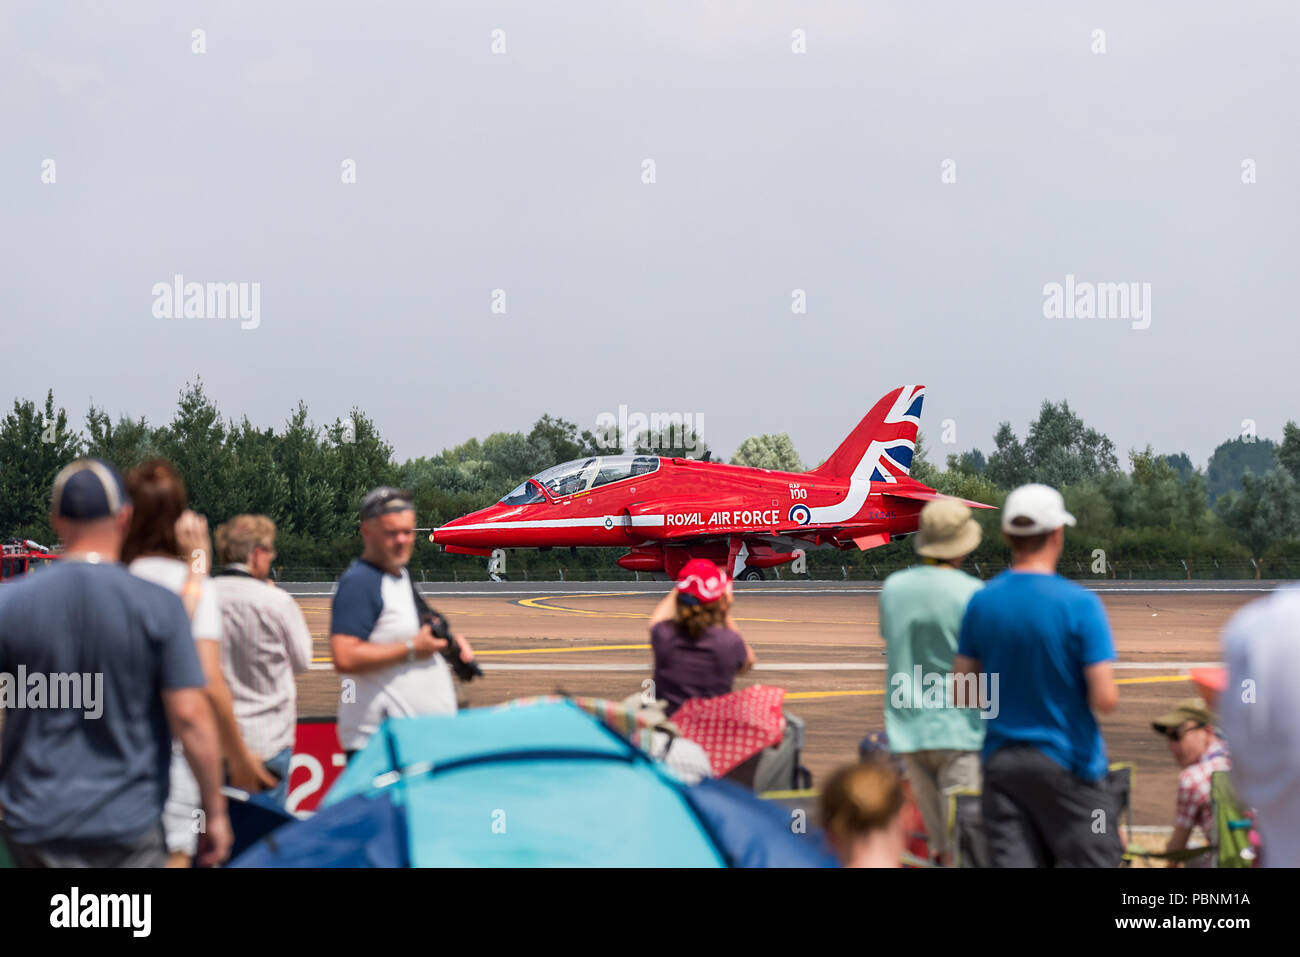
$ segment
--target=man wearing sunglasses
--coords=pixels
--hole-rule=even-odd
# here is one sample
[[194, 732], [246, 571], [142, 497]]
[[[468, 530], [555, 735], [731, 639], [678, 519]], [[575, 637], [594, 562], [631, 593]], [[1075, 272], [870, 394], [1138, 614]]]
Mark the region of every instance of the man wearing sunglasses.
[[[1217, 719], [1200, 698], [1189, 698], [1181, 701], [1171, 710], [1153, 722], [1154, 731], [1166, 738], [1171, 754], [1180, 767], [1174, 829], [1166, 850], [1170, 852], [1184, 850], [1194, 829], [1199, 827], [1208, 844], [1214, 841], [1214, 822], [1211, 798], [1211, 780], [1213, 772], [1230, 770], [1230, 761], [1226, 746], [1216, 732]], [[1213, 866], [1214, 855], [1208, 852], [1190, 860], [1189, 866]]]

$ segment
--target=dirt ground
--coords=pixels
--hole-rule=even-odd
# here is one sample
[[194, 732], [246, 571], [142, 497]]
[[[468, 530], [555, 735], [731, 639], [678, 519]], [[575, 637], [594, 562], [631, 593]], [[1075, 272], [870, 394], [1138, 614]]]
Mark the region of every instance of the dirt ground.
[[[542, 597], [449, 595], [430, 600], [473, 645], [488, 676], [461, 688], [463, 705], [491, 705], [517, 697], [558, 692], [619, 697], [638, 691], [652, 668], [645, 621], [658, 595], [609, 593]], [[803, 763], [813, 771], [815, 787], [837, 766], [855, 760], [858, 741], [870, 730], [883, 729], [884, 653], [879, 633], [876, 595], [766, 593], [760, 591], [739, 593], [734, 615], [762, 665], [859, 663], [878, 666], [878, 670], [757, 670], [737, 680], [740, 688], [757, 682], [787, 689], [787, 710], [804, 718], [808, 729]], [[1131, 813], [1134, 826], [1171, 824], [1178, 772], [1164, 743], [1149, 724], [1176, 700], [1196, 693], [1185, 672], [1189, 664], [1219, 661], [1219, 632], [1232, 613], [1256, 594], [1172, 593], [1102, 595], [1114, 632], [1120, 662], [1156, 667], [1117, 669], [1121, 704], [1102, 724], [1110, 760], [1133, 762], [1137, 768]], [[299, 710], [302, 717], [335, 713], [338, 681], [328, 664], [328, 595], [298, 597], [316, 641], [317, 669], [299, 679]], [[638, 671], [551, 670], [569, 665], [634, 664]]]

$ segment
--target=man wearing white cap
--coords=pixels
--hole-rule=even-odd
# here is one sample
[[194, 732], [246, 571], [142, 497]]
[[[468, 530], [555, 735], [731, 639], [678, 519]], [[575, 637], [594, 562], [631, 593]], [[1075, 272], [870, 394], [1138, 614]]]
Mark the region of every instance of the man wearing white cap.
[[1100, 600], [1092, 593], [1054, 573], [1064, 545], [1064, 525], [1076, 525], [1059, 492], [1045, 485], [1031, 484], [1013, 490], [1003, 506], [1002, 531], [1012, 551], [1011, 567], [972, 597], [963, 620], [954, 672], [985, 674], [998, 676], [999, 700], [987, 725], [983, 753], [983, 818], [993, 866], [1118, 866], [1123, 853], [1117, 830], [1118, 804], [1104, 786], [1107, 764], [1106, 750], [1095, 715], [1112, 711], [1118, 698], [1110, 663], [1115, 657], [1111, 632]]
[[922, 564], [889, 575], [882, 589], [879, 605], [881, 633], [886, 645], [889, 679], [884, 708], [885, 726], [890, 751], [901, 756], [908, 780], [925, 824], [931, 854], [947, 865], [951, 859], [947, 838], [946, 794], [956, 789], [980, 790], [979, 751], [985, 734], [979, 713], [972, 708], [952, 708], [945, 700], [927, 701], [923, 688], [944, 682], [952, 669], [963, 614], [972, 595], [982, 588], [980, 580], [959, 570], [963, 560], [980, 542], [981, 530], [965, 504], [949, 498], [929, 502], [920, 513], [918, 532], [912, 541]]

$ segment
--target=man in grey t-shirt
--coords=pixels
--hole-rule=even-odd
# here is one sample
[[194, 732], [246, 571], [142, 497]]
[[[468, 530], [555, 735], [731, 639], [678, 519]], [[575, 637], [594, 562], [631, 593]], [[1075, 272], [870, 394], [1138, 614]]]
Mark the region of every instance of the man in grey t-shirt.
[[55, 478], [51, 520], [66, 548], [60, 560], [34, 577], [0, 590], [0, 705], [6, 709], [0, 748], [0, 837], [19, 866], [161, 866], [166, 860], [160, 817], [167, 792], [172, 731], [179, 736], [200, 786], [202, 809], [199, 863], [218, 864], [229, 854], [232, 836], [221, 786], [219, 744], [186, 614], [179, 597], [132, 575], [117, 562], [132, 511], [121, 479], [108, 463], [91, 459], [72, 463]]

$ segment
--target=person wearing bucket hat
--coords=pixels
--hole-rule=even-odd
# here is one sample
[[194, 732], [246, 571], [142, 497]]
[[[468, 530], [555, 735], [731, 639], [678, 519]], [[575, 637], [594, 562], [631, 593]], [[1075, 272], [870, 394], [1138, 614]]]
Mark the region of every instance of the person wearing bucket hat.
[[753, 667], [756, 657], [736, 628], [730, 613], [733, 599], [732, 583], [727, 573], [707, 559], [696, 558], [688, 561], [679, 571], [675, 588], [660, 601], [651, 617], [650, 628], [654, 661], [653, 698], [666, 701], [667, 716], [671, 716], [687, 699], [716, 697], [732, 692], [735, 676]]
[[927, 503], [920, 513], [918, 531], [912, 540], [921, 564], [892, 574], [884, 582], [879, 601], [880, 633], [885, 643], [889, 681], [884, 706], [886, 733], [893, 753], [899, 756], [925, 824], [931, 856], [945, 864], [952, 860], [947, 834], [947, 792], [980, 788], [979, 751], [983, 741], [983, 724], [976, 710], [950, 708], [945, 701], [925, 700], [924, 688], [951, 673], [963, 614], [971, 597], [983, 587], [978, 579], [960, 570], [960, 564], [981, 541], [981, 530], [967, 506], [955, 499], [940, 499]]
[[1066, 526], [1076, 525], [1058, 490], [1035, 483], [1012, 490], [1003, 506], [1001, 529], [1012, 551], [1011, 566], [972, 597], [963, 619], [954, 666], [959, 687], [969, 687], [974, 678], [994, 691], [983, 747], [982, 812], [992, 866], [1119, 866], [1123, 851], [1116, 827], [1094, 830], [1095, 812], [1103, 808], [1112, 821], [1120, 809], [1105, 785], [1108, 761], [1096, 715], [1112, 711], [1118, 698], [1113, 676], [1114, 644], [1105, 611], [1097, 595], [1056, 574]]
[[[1217, 771], [1230, 771], [1230, 757], [1226, 746], [1217, 733], [1218, 720], [1201, 698], [1194, 697], [1181, 700], [1171, 709], [1152, 722], [1153, 730], [1166, 740], [1172, 756], [1180, 768], [1173, 830], [1165, 852], [1181, 851], [1186, 848], [1192, 832], [1198, 827], [1208, 844], [1216, 840], [1213, 806], [1211, 796], [1212, 774]], [[1189, 866], [1211, 866], [1215, 860], [1211, 854], [1203, 854], [1188, 862]]]

